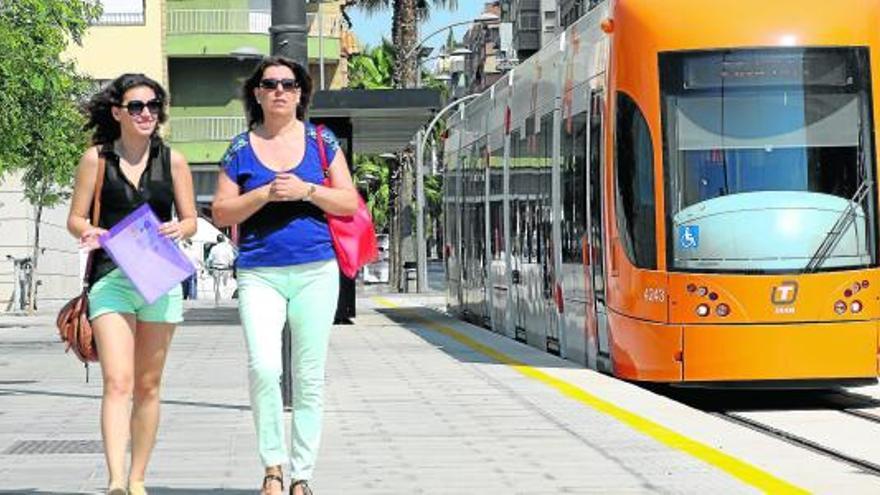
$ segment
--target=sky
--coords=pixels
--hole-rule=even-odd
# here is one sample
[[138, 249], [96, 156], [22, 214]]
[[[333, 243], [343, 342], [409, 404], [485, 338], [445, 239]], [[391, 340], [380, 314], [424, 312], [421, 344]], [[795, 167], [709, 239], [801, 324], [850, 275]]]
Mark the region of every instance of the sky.
[[[391, 10], [372, 15], [366, 14], [360, 7], [346, 9], [352, 20], [353, 29], [361, 45], [377, 46], [383, 36], [391, 40]], [[454, 11], [432, 7], [430, 18], [421, 24], [420, 29], [421, 36], [427, 35], [440, 28], [449, 24], [476, 18], [483, 12], [484, 2], [480, 0], [458, 0], [458, 8]], [[448, 30], [444, 30], [426, 41], [424, 46], [439, 47], [447, 40]], [[454, 28], [456, 39], [460, 40], [468, 26], [464, 25]]]

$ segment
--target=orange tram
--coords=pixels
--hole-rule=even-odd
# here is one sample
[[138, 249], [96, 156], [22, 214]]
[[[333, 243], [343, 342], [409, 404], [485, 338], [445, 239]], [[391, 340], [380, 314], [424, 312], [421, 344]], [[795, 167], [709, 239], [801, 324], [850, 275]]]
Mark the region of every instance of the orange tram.
[[878, 108], [874, 93], [880, 74], [880, 0], [754, 0], [611, 0], [598, 4], [578, 22], [451, 117], [445, 145], [445, 249], [449, 309], [464, 318], [528, 344], [629, 380], [699, 386], [816, 387], [875, 383], [878, 373], [878, 317], [880, 313], [880, 280], [878, 276], [878, 201], [875, 123]]

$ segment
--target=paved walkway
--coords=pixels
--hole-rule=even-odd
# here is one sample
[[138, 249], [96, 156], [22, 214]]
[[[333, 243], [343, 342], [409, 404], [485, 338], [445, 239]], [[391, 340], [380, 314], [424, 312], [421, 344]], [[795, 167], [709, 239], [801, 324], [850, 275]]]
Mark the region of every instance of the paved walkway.
[[[379, 296], [359, 299], [356, 325], [335, 327], [330, 350], [324, 439], [313, 486], [317, 494], [414, 494], [705, 493], [754, 493], [762, 486], [790, 487], [785, 480], [795, 480], [821, 492], [834, 487], [867, 494], [880, 485], [864, 477], [838, 484], [849, 471], [818, 459], [805, 460], [792, 448], [741, 432], [720, 421], [700, 424], [698, 413], [641, 389], [583, 369], [536, 350], [444, 317], [430, 308], [442, 307], [440, 296]], [[177, 331], [167, 369], [159, 440], [148, 473], [148, 487], [153, 495], [254, 494], [261, 478], [248, 400], [243, 343], [233, 306], [199, 306], [189, 309], [186, 323]], [[99, 493], [106, 482], [98, 425], [101, 388], [99, 372], [93, 369], [90, 383], [84, 383], [83, 367], [62, 352], [49, 318], [14, 319], [0, 317], [0, 493]], [[713, 448], [748, 459], [754, 470], [739, 479], [731, 475], [731, 464], [707, 462], [678, 445], [671, 448], [650, 431], [642, 431], [582, 396], [568, 394], [556, 379], [673, 426]], [[794, 476], [806, 466], [821, 475]]]

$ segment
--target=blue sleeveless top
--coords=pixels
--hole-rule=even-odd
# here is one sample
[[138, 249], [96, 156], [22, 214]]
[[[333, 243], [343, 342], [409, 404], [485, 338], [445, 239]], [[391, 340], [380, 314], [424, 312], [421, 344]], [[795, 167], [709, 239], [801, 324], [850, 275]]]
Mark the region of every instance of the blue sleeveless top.
[[[236, 263], [238, 268], [276, 267], [301, 264], [336, 259], [325, 214], [321, 209], [309, 202], [269, 202], [240, 225], [239, 254]], [[220, 165], [228, 177], [239, 185], [239, 191], [243, 194], [270, 183], [278, 173], [259, 161], [249, 140], [249, 132], [235, 136], [221, 161]], [[316, 126], [306, 122], [306, 148], [302, 161], [288, 172], [307, 182], [322, 184], [324, 177], [318, 147]], [[332, 162], [339, 148], [336, 138], [329, 129], [324, 128], [322, 132], [328, 163]]]

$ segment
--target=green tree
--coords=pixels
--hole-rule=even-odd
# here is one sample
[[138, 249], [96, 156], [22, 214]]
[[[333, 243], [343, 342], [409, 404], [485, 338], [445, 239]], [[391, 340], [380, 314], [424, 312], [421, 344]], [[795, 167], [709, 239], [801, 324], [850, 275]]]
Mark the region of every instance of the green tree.
[[355, 183], [366, 199], [367, 205], [372, 215], [377, 232], [387, 231], [390, 196], [390, 169], [383, 159], [370, 155], [355, 155], [355, 162], [354, 179]]
[[[392, 8], [392, 42], [398, 53], [403, 54], [408, 53], [418, 44], [418, 26], [421, 21], [428, 18], [432, 6], [436, 7], [453, 9], [457, 8], [457, 0], [357, 0], [357, 4], [373, 14]], [[405, 60], [397, 59], [394, 74], [395, 87], [406, 87], [415, 85], [415, 77], [418, 64], [416, 57], [412, 56]]]
[[349, 64], [349, 88], [370, 90], [385, 89], [391, 89], [393, 85], [394, 57], [394, 47], [384, 38], [381, 45], [373, 48], [367, 47], [362, 54], [355, 56]]
[[[77, 73], [72, 63], [62, 59], [62, 54], [70, 42], [79, 43], [88, 25], [100, 15], [100, 4], [87, 0], [14, 0], [0, 4], [0, 86], [0, 177], [12, 173], [21, 173], [26, 198], [35, 208], [33, 256], [33, 273], [37, 273], [40, 250], [40, 226], [43, 209], [54, 207], [67, 198], [79, 156], [87, 144], [87, 135], [82, 128], [85, 121], [78, 106], [92, 85], [89, 80]], [[32, 276], [29, 290], [30, 312], [34, 309], [35, 280]]]

